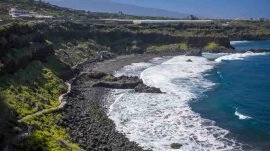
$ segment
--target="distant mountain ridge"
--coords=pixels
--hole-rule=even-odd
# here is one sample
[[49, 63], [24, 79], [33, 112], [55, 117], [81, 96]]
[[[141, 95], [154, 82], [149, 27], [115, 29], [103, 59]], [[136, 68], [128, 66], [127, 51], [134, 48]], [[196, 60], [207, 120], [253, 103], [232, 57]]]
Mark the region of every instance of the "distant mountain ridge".
[[188, 16], [190, 14], [186, 14], [177, 12], [169, 11], [161, 9], [153, 8], [142, 7], [128, 4], [124, 4], [115, 2], [108, 0], [58, 0], [46, 0], [44, 1], [49, 2], [52, 4], [75, 9], [91, 11], [96, 12], [105, 12], [116, 13], [120, 11], [124, 13], [125, 14], [140, 16], [156, 16], [163, 17], [180, 18], [184, 18]]

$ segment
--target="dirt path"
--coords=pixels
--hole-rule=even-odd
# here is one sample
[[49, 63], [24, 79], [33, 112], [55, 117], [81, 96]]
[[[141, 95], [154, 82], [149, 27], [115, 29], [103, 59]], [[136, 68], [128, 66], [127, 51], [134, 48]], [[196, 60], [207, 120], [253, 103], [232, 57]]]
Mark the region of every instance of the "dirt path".
[[28, 119], [38, 116], [43, 114], [48, 113], [62, 109], [65, 106], [66, 102], [67, 101], [62, 101], [65, 95], [68, 95], [66, 94], [70, 93], [71, 89], [71, 85], [70, 83], [66, 83], [68, 87], [67, 92], [61, 95], [60, 95], [58, 99], [60, 104], [56, 107], [51, 108], [42, 110], [30, 115], [28, 115], [17, 121], [20, 123]]
[[[65, 95], [69, 94], [71, 90], [71, 85], [70, 83], [66, 83], [66, 84], [68, 87], [67, 92], [63, 94], [60, 95], [58, 99], [60, 104], [56, 107], [50, 108], [51, 109], [46, 109], [42, 110], [30, 115], [28, 115], [17, 121], [20, 123], [26, 120], [43, 114], [48, 113], [62, 109], [65, 106], [66, 102], [67, 101], [62, 101]], [[20, 140], [24, 139], [30, 136], [30, 132], [28, 131], [29, 132], [24, 132], [19, 134], [12, 139], [12, 142], [16, 142]], [[8, 145], [5, 145], [4, 149], [3, 147], [3, 151], [8, 151], [10, 150]]]

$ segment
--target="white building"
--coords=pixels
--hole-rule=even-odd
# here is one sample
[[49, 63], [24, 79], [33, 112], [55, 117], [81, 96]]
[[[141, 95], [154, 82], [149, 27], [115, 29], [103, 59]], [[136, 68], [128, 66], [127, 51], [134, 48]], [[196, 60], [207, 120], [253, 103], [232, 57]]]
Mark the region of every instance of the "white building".
[[34, 17], [37, 19], [56, 19], [52, 16], [44, 15], [35, 15]]
[[214, 21], [212, 20], [133, 20], [133, 23], [136, 24], [159, 24], [174, 23], [196, 23], [194, 24], [199, 23], [210, 23]]
[[26, 18], [32, 17], [28, 11], [22, 10], [18, 10], [15, 8], [11, 8], [9, 12], [9, 15], [13, 17], [14, 18], [19, 18], [17, 17]]

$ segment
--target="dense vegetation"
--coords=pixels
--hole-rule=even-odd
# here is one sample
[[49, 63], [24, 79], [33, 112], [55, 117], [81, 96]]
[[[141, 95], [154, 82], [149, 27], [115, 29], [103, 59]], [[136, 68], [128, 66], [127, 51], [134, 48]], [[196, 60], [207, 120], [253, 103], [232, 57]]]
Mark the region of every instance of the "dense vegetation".
[[[12, 141], [13, 137], [9, 137], [9, 135], [16, 135], [21, 133], [26, 132], [25, 125], [32, 126], [34, 131], [33, 134], [39, 134], [39, 139], [43, 139], [41, 145], [35, 137], [37, 137], [34, 135], [27, 140], [31, 142], [29, 146], [20, 145], [16, 146], [24, 150], [29, 147], [38, 147], [43, 144], [43, 150], [51, 150], [54, 148], [58, 148], [58, 146], [51, 146], [51, 142], [55, 139], [57, 134], [61, 135], [65, 130], [53, 123], [53, 119], [60, 116], [59, 113], [45, 115], [41, 116], [44, 118], [42, 119], [39, 117], [35, 119], [30, 119], [20, 124], [16, 122], [16, 119], [19, 119], [27, 115], [29, 115], [41, 110], [57, 106], [59, 103], [58, 98], [60, 94], [66, 91], [66, 87], [63, 81], [53, 73], [54, 69], [49, 64], [45, 64], [39, 61], [32, 61], [25, 69], [21, 69], [12, 75], [6, 75], [0, 77], [0, 89], [2, 98], [4, 99], [6, 104], [12, 112], [10, 116], [5, 116], [1, 117], [1, 137], [2, 142]], [[7, 111], [4, 111], [4, 116], [11, 113]], [[20, 144], [17, 141], [16, 145]], [[2, 127], [3, 126], [8, 126], [6, 127]]]
[[[0, 54], [1, 52], [0, 60], [1, 64], [0, 77], [0, 94], [1, 98], [0, 106], [1, 110], [0, 119], [0, 148], [4, 147], [8, 144], [14, 144], [8, 147], [24, 150], [65, 150], [68, 148], [77, 146], [70, 145], [69, 138], [64, 129], [56, 124], [55, 121], [61, 117], [61, 113], [46, 114], [42, 115], [42, 118], [39, 117], [18, 123], [17, 120], [42, 110], [51, 108], [59, 105], [58, 96], [65, 92], [67, 88], [63, 81], [60, 77], [70, 68], [60, 61], [56, 55], [55, 57], [52, 43], [45, 39], [44, 35], [40, 32], [35, 32], [41, 27], [36, 24], [24, 24], [11, 23], [0, 28]], [[27, 132], [28, 132], [28, 126], [32, 126], [31, 135], [32, 136], [25, 140], [18, 141], [17, 137]], [[65, 145], [56, 145], [60, 142], [66, 142]]]
[[269, 39], [270, 31], [270, 22], [268, 21], [249, 21], [227, 20], [214, 20], [214, 22], [210, 23], [196, 24], [192, 23], [188, 24], [189, 23], [173, 24], [167, 24], [159, 25], [155, 24], [144, 26], [134, 27], [134, 29], [136, 29], [144, 33], [160, 33], [179, 36], [185, 36], [183, 37], [191, 36], [195, 36], [193, 35], [204, 37], [204, 36], [219, 37], [221, 36], [228, 37], [232, 40], [248, 39], [253, 40], [258, 39]]
[[185, 43], [181, 43], [177, 44], [171, 44], [167, 45], [153, 46], [148, 47], [146, 52], [148, 53], [157, 52], [166, 52], [181, 51], [186, 51], [188, 49], [188, 45]]
[[61, 114], [57, 113], [53, 113], [55, 114], [45, 114], [30, 120], [27, 120], [26, 123], [32, 125], [35, 129], [29, 139], [20, 144], [17, 144], [16, 148], [18, 148], [24, 150], [37, 150], [37, 151], [41, 150], [45, 151], [56, 150], [80, 150], [78, 146], [75, 144], [71, 143], [70, 138], [65, 129], [59, 125], [55, 124], [55, 121], [57, 121], [61, 119]]

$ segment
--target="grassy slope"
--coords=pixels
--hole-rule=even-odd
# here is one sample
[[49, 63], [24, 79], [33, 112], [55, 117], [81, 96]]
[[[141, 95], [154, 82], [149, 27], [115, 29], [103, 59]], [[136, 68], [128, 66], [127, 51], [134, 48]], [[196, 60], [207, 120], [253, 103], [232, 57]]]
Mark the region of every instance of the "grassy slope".
[[[18, 123], [17, 120], [23, 117], [37, 112], [41, 110], [53, 107], [58, 106], [59, 102], [58, 98], [60, 94], [64, 93], [67, 88], [60, 76], [63, 72], [68, 69], [66, 65], [59, 61], [58, 57], [53, 55], [52, 50], [52, 45], [49, 41], [44, 39], [44, 35], [36, 31], [42, 27], [38, 24], [27, 24], [23, 23], [15, 24], [11, 23], [4, 26], [0, 26], [0, 54], [1, 52], [0, 61], [2, 65], [0, 80], [0, 148], [2, 149], [5, 144], [13, 144], [11, 149], [28, 150], [72, 150], [72, 148], [77, 148], [77, 146], [70, 143], [69, 137], [64, 128], [57, 125], [56, 122], [61, 117], [61, 113], [45, 114], [39, 117], [25, 121], [22, 123]], [[20, 143], [13, 141], [16, 135], [27, 132], [27, 126], [33, 127], [32, 136]]]
[[65, 86], [63, 81], [59, 78], [47, 67], [42, 63], [38, 61], [34, 61], [29, 64], [26, 69], [20, 70], [14, 74], [10, 75], [2, 76], [0, 83], [2, 96], [5, 98], [9, 106], [14, 109], [18, 112], [18, 118], [21, 118], [27, 115], [32, 114], [40, 110], [47, 108], [54, 107], [58, 105], [58, 95], [65, 91]]
[[[12, 110], [14, 115], [12, 116], [13, 120], [9, 122], [10, 119], [5, 119], [6, 117], [2, 117], [2, 119], [8, 126], [1, 129], [1, 137], [6, 137], [2, 139], [8, 139], [8, 135], [15, 135], [21, 132], [24, 132], [25, 130], [23, 125], [31, 125], [34, 129], [33, 133], [31, 137], [21, 144], [17, 144], [15, 145], [17, 149], [26, 150], [40, 150], [41, 147], [43, 151], [44, 150], [70, 150], [67, 146], [60, 145], [61, 141], [70, 142], [67, 134], [66, 133], [65, 129], [59, 126], [55, 122], [61, 117], [60, 113], [47, 114], [31, 119], [26, 120], [21, 126], [17, 125], [15, 120], [36, 112], [40, 110], [57, 106], [59, 103], [58, 98], [61, 93], [65, 92], [67, 87], [61, 79], [54, 73], [55, 69], [51, 65], [47, 63], [43, 63], [39, 61], [33, 61], [24, 69], [19, 70], [19, 71], [12, 75], [7, 75], [0, 77], [0, 93], [7, 106]], [[77, 147], [72, 145], [70, 146]]]

